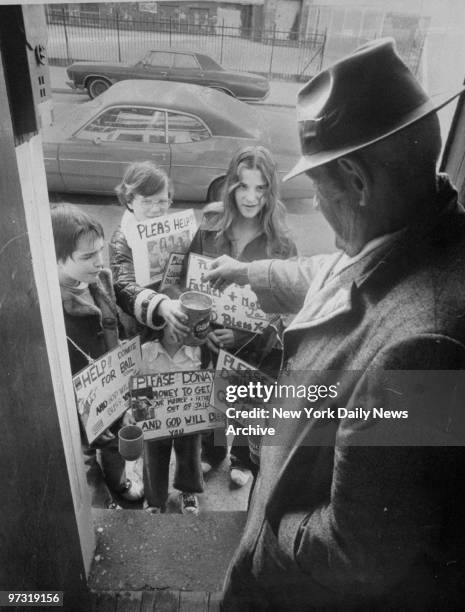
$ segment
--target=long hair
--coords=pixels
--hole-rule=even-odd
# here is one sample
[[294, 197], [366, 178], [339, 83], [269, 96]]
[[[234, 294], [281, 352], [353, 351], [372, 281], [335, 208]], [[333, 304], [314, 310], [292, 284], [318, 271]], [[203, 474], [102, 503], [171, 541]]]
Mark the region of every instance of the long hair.
[[270, 257], [286, 257], [290, 248], [289, 231], [285, 223], [285, 208], [279, 199], [278, 174], [276, 164], [270, 152], [264, 146], [248, 146], [237, 151], [231, 160], [225, 181], [223, 200], [223, 213], [218, 219], [213, 229], [218, 232], [217, 240], [219, 244], [230, 237], [232, 226], [240, 214], [237, 208], [235, 197], [235, 192], [240, 183], [240, 170], [244, 168], [260, 171], [266, 184], [266, 188], [263, 197], [265, 202], [259, 214], [260, 223], [267, 240], [266, 255]]

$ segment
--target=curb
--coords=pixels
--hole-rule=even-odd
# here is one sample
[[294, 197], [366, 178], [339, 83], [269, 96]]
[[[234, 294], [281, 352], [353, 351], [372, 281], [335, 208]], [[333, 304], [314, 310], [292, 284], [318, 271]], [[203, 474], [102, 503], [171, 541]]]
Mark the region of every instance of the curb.
[[[76, 90], [69, 88], [51, 88], [51, 92], [53, 93], [66, 94], [83, 95], [87, 96], [87, 92]], [[250, 103], [250, 106], [263, 106], [281, 108], [291, 108], [295, 109], [295, 105], [289, 104], [279, 103], [275, 103], [259, 102], [257, 103]]]

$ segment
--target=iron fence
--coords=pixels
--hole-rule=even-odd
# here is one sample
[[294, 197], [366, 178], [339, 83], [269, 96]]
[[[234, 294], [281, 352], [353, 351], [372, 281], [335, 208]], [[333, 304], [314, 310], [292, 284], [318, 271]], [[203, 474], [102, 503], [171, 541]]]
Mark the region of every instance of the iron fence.
[[48, 54], [50, 64], [65, 65], [82, 60], [117, 62], [137, 62], [152, 48], [174, 48], [205, 53], [230, 70], [253, 72], [277, 79], [306, 80], [322, 68], [326, 39], [326, 33], [316, 31], [307, 34], [302, 39], [296, 31], [287, 31], [228, 26], [221, 24], [200, 24], [178, 19], [122, 19], [118, 13], [111, 17], [102, 17], [88, 14], [70, 15], [58, 7], [47, 6], [48, 36]]

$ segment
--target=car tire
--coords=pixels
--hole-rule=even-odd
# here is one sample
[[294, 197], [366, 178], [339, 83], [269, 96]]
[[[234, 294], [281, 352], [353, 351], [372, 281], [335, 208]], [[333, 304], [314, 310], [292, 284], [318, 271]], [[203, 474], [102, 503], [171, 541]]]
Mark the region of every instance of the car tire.
[[208, 202], [214, 202], [219, 201], [223, 199], [223, 192], [225, 184], [225, 177], [220, 177], [213, 182], [210, 186], [208, 192]]
[[87, 89], [89, 95], [92, 100], [108, 89], [112, 84], [106, 79], [102, 77], [93, 77], [88, 80], [86, 84]]

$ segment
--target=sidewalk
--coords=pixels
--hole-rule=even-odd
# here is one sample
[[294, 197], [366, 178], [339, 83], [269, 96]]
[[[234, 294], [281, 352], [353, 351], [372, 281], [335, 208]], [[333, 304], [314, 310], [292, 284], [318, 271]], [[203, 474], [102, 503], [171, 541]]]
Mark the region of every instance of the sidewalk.
[[[270, 94], [266, 100], [254, 104], [275, 107], [284, 107], [295, 108], [297, 94], [299, 90], [304, 84], [291, 81], [270, 81]], [[50, 73], [51, 87], [53, 93], [81, 93], [72, 89], [65, 83], [68, 79], [65, 67], [53, 66], [49, 66]], [[81, 94], [87, 96], [86, 91]]]

